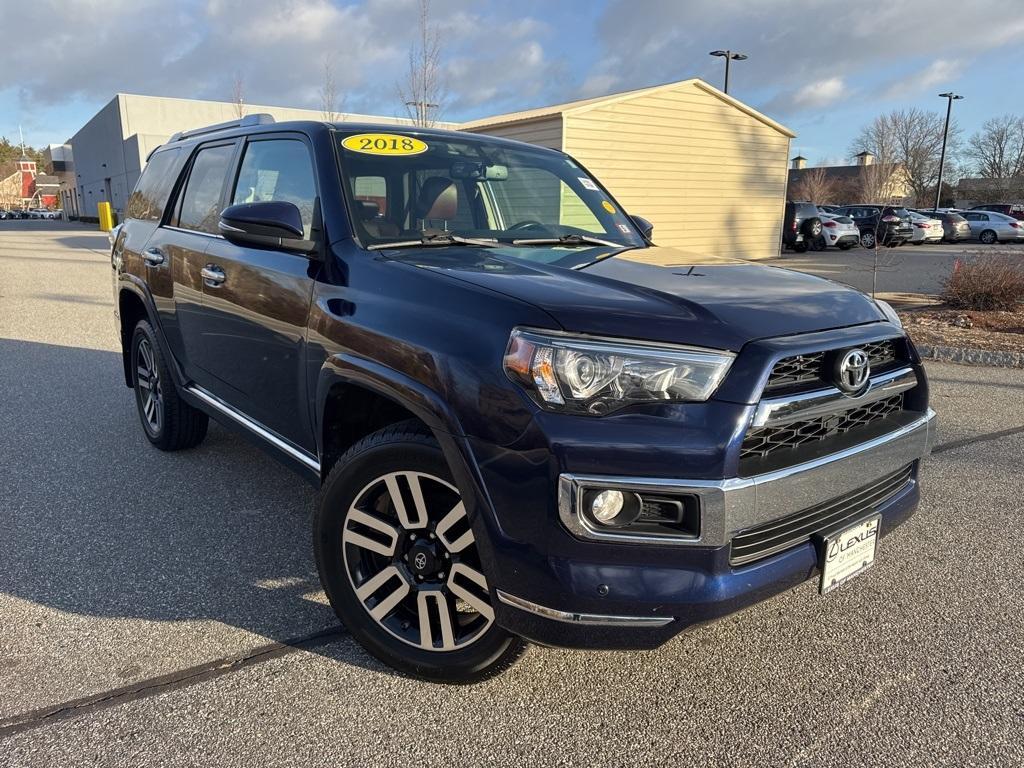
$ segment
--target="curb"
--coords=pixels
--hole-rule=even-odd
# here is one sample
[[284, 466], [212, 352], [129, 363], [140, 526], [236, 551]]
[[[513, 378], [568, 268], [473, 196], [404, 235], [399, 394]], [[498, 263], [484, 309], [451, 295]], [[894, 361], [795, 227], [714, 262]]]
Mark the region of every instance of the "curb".
[[925, 359], [950, 362], [962, 364], [1012, 368], [1024, 368], [1024, 353], [1000, 351], [994, 351], [966, 348], [951, 347], [939, 345], [918, 345], [917, 349], [921, 357]]

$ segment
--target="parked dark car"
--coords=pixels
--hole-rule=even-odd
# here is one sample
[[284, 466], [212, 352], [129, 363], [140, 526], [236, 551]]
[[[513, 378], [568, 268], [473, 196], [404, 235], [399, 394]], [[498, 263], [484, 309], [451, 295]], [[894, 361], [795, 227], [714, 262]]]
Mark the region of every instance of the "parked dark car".
[[943, 241], [953, 243], [970, 239], [972, 235], [968, 221], [961, 214], [950, 211], [934, 211], [930, 209], [916, 209], [918, 213], [942, 220], [943, 230]]
[[178, 134], [151, 154], [111, 245], [111, 262], [125, 385], [133, 388], [141, 427], [151, 444], [167, 452], [199, 446], [211, 417], [252, 440], [321, 489], [314, 519], [314, 547], [320, 578], [337, 615], [370, 653], [404, 672], [432, 680], [469, 681], [499, 672], [520, 656], [526, 640], [577, 648], [652, 648], [694, 627], [816, 578], [823, 593], [845, 584], [874, 561], [876, 542], [910, 516], [919, 500], [919, 465], [934, 435], [925, 370], [892, 308], [842, 284], [784, 269], [653, 246], [650, 223], [631, 216], [577, 161], [560, 152], [489, 136], [409, 127], [289, 122], [252, 114], [237, 121]]
[[1024, 220], [1024, 204], [1016, 204], [1001, 203], [997, 204], [989, 204], [974, 206], [969, 210], [982, 211], [989, 211], [996, 212], [1011, 216], [1019, 220]]
[[878, 204], [855, 204], [841, 207], [838, 212], [853, 219], [861, 233], [861, 245], [866, 248], [874, 248], [876, 244], [892, 247], [904, 244], [913, 238], [913, 227], [909, 212], [904, 208]]
[[787, 201], [785, 205], [782, 240], [783, 245], [799, 253], [805, 252], [821, 239], [823, 226], [817, 207], [814, 203]]

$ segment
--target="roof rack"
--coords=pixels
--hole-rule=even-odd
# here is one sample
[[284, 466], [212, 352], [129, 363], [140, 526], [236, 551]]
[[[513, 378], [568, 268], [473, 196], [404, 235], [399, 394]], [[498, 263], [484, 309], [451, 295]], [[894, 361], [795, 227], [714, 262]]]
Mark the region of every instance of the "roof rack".
[[254, 126], [275, 123], [274, 117], [267, 113], [255, 113], [233, 120], [198, 128], [178, 132], [171, 136], [168, 143], [174, 142], [197, 136], [221, 131], [233, 128]]

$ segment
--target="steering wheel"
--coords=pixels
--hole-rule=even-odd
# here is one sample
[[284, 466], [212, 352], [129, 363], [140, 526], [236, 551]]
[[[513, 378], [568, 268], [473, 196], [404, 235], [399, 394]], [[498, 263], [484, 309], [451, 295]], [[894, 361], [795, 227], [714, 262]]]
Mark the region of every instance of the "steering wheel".
[[508, 227], [508, 231], [535, 228], [546, 228], [546, 225], [536, 220], [523, 220]]

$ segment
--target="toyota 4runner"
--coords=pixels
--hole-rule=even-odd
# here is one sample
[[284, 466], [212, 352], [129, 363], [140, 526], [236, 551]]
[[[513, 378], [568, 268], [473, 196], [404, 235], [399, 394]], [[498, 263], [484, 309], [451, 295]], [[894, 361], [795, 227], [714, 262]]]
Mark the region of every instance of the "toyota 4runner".
[[527, 641], [578, 648], [651, 648], [696, 625], [723, 616], [817, 576], [822, 593], [842, 585], [874, 562], [878, 540], [908, 517], [918, 504], [918, 465], [929, 449], [934, 424], [922, 362], [889, 306], [839, 284], [791, 271], [653, 246], [650, 223], [627, 212], [583, 166], [564, 153], [492, 137], [408, 127], [290, 122], [255, 116], [178, 134], [151, 155], [113, 240], [111, 259], [125, 382], [135, 393], [142, 428], [151, 444], [164, 451], [195, 448], [206, 434], [209, 416], [248, 437], [322, 489], [314, 524], [315, 555], [323, 587], [341, 620], [370, 653], [401, 671], [433, 680], [470, 681], [498, 672], [519, 657]]

